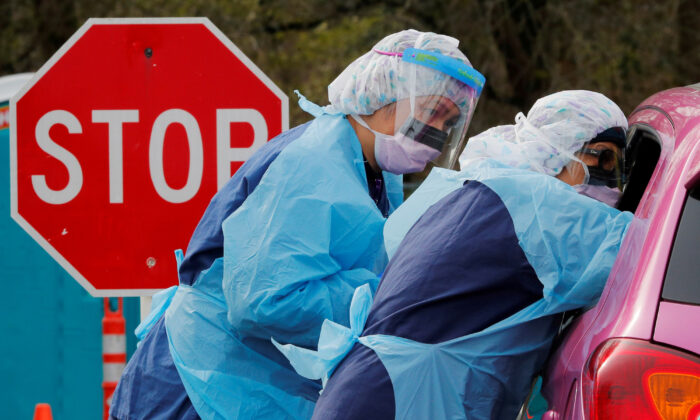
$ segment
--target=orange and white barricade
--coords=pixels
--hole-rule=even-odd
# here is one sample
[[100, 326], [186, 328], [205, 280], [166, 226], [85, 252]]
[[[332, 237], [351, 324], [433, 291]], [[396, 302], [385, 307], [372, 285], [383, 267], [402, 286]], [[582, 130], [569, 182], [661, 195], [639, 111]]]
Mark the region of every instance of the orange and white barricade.
[[109, 409], [111, 405], [112, 396], [126, 364], [126, 349], [125, 320], [123, 316], [123, 299], [118, 297], [118, 310], [112, 311], [110, 307], [110, 298], [104, 298], [104, 317], [102, 320], [102, 332], [103, 380], [102, 384], [103, 390], [103, 419], [109, 419]]

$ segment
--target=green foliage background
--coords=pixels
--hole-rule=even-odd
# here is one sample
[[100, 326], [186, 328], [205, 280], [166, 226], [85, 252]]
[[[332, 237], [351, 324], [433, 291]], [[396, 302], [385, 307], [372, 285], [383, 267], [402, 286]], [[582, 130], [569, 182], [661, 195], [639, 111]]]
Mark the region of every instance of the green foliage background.
[[3, 0], [0, 4], [0, 75], [36, 70], [90, 17], [164, 17], [207, 16], [275, 82], [291, 97], [291, 126], [307, 120], [306, 114], [294, 105], [293, 89], [298, 89], [314, 102], [326, 104], [326, 87], [341, 70], [385, 35], [406, 28], [443, 33], [456, 37], [474, 66], [486, 76], [487, 84], [470, 129], [472, 135], [493, 125], [511, 122], [517, 111], [526, 111], [538, 97], [561, 89], [588, 89], [602, 92], [617, 102], [627, 114], [646, 97], [663, 89], [700, 82], [700, 0], [570, 0], [474, 0], [398, 0], [382, 2], [363, 0], [77, 0]]

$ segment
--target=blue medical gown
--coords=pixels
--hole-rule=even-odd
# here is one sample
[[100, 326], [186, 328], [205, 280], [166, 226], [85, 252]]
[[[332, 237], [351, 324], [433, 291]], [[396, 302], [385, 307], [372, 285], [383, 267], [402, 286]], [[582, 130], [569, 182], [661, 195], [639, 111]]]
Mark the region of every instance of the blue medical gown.
[[[117, 419], [194, 419], [199, 418], [184, 388], [171, 356], [166, 330], [162, 314], [172, 298], [173, 289], [165, 292], [164, 306], [153, 310], [137, 329], [136, 333], [140, 341], [139, 346], [128, 362], [113, 396], [110, 414]], [[257, 185], [270, 164], [288, 144], [300, 137], [309, 125], [308, 123], [296, 127], [279, 135], [267, 143], [250, 158], [212, 199], [194, 232], [187, 249], [187, 255], [179, 265], [178, 273], [181, 285], [192, 285], [203, 270], [207, 270], [223, 253], [223, 233], [221, 227], [223, 220], [239, 207]], [[152, 303], [157, 307], [155, 295]]]
[[[305, 419], [310, 417], [320, 389], [318, 382], [299, 377], [286, 360], [270, 343], [270, 336], [286, 337], [295, 344], [308, 345], [316, 342], [324, 318], [347, 325], [350, 300], [356, 287], [367, 284], [374, 290], [379, 280], [377, 276], [386, 266], [382, 232], [385, 219], [368, 192], [367, 180], [361, 146], [345, 116], [322, 115], [315, 119], [297, 139], [282, 150], [245, 200], [223, 223], [223, 254], [197, 276], [193, 285], [181, 284], [164, 316], [171, 354], [188, 395], [200, 416], [209, 419]], [[384, 172], [387, 194], [392, 209], [400, 203], [402, 195], [400, 178]]]
[[385, 225], [386, 241], [398, 243], [370, 309], [371, 291], [366, 287], [356, 290], [350, 316], [355, 322], [349, 329], [326, 321], [316, 352], [290, 345], [278, 346], [299, 372], [309, 377], [330, 376], [315, 409], [314, 419], [514, 419], [526, 396], [533, 376], [543, 366], [558, 325], [560, 312], [593, 304], [602, 290], [632, 216], [576, 193], [571, 187], [549, 176], [503, 166], [485, 159], [459, 172], [436, 169]]

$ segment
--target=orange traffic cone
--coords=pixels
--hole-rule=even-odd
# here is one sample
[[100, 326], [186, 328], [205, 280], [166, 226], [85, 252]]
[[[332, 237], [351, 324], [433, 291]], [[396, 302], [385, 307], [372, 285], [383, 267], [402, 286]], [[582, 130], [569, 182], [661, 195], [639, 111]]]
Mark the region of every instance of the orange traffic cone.
[[34, 413], [33, 420], [53, 420], [51, 408], [49, 404], [45, 403], [36, 404]]

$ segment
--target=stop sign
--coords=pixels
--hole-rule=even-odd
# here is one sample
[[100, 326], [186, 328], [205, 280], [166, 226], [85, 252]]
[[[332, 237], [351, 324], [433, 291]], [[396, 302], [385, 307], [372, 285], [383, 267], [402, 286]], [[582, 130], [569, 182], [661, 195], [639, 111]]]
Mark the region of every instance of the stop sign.
[[181, 19], [90, 19], [37, 73], [33, 79], [11, 100], [11, 216], [57, 261], [94, 296], [127, 296], [144, 295], [178, 283], [174, 250], [184, 247], [212, 196], [257, 148], [288, 127], [288, 99], [208, 18]]

